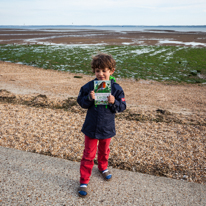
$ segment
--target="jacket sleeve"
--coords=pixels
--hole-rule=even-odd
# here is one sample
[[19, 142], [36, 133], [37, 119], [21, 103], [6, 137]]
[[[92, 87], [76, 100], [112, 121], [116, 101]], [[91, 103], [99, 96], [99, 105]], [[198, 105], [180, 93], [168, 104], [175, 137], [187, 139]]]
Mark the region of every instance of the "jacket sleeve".
[[126, 108], [126, 104], [124, 92], [123, 90], [118, 90], [115, 95], [115, 100], [114, 104], [110, 104], [111, 110], [111, 111], [115, 113], [119, 112], [123, 112]]
[[90, 97], [90, 90], [89, 92], [88, 88], [86, 88], [82, 87], [80, 90], [77, 100], [78, 104], [83, 108], [87, 109], [93, 105], [94, 103], [94, 99], [93, 101]]

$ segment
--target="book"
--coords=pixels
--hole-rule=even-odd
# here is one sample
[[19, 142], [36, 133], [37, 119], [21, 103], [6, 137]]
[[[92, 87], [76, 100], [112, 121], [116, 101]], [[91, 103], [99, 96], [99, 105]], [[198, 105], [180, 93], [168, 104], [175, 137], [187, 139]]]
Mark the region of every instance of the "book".
[[111, 82], [110, 80], [106, 81], [108, 80], [95, 80], [94, 83], [95, 100], [95, 105], [106, 105], [110, 104], [108, 102], [108, 98], [111, 93]]

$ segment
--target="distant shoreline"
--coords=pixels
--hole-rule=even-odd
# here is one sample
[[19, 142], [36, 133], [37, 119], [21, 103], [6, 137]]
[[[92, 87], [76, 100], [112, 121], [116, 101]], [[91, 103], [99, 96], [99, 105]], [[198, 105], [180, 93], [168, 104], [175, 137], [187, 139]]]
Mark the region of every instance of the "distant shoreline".
[[168, 26], [160, 25], [156, 26], [138, 25], [0, 25], [0, 29], [29, 29], [27, 30], [34, 29], [69, 29], [75, 29], [104, 30], [126, 31], [146, 31], [150, 30], [157, 31], [155, 30], [166, 31], [187, 32], [193, 31], [194, 32], [206, 32], [206, 25], [174, 25]]

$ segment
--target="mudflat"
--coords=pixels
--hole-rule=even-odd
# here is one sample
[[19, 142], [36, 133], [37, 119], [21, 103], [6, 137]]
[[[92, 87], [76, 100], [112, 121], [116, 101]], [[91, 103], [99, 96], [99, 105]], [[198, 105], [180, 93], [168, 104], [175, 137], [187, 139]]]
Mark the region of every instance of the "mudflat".
[[136, 31], [129, 31], [121, 32], [106, 30], [91, 30], [87, 29], [77, 30], [57, 30], [53, 29], [41, 30], [42, 29], [36, 30], [10, 29], [0, 29], [0, 44], [15, 44], [13, 43], [21, 44], [91, 44], [114, 45], [179, 45], [192, 46], [194, 45], [202, 47], [206, 46], [206, 32], [180, 32], [171, 30], [161, 31], [163, 30]]

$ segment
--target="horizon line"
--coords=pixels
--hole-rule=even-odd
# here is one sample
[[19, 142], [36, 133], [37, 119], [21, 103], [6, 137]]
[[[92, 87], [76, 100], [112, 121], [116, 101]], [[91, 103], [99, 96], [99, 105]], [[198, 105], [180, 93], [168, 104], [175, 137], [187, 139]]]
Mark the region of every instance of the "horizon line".
[[206, 25], [117, 25], [119, 24], [115, 25], [73, 25], [75, 24], [68, 25], [70, 24], [66, 25], [56, 24], [56, 25], [51, 24], [37, 25], [38, 24], [32, 25], [21, 25], [17, 24], [19, 25], [0, 25], [1, 26], [26, 26], [24, 27], [29, 26], [73, 26], [73, 27], [77, 26], [80, 27], [78, 26], [94, 27], [94, 26], [101, 27], [115, 27], [113, 26], [120, 27], [145, 27], [143, 26], [147, 27], [151, 26], [151, 27], [155, 26], [159, 26], [159, 27], [163, 26], [167, 27], [166, 26], [170, 27], [174, 26], [173, 27], [177, 26], [175, 27], [188, 26], [206, 26]]

